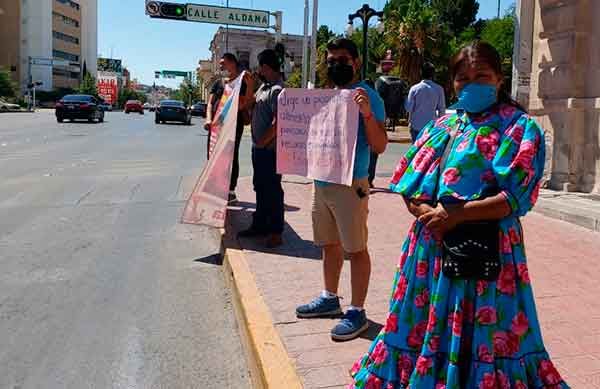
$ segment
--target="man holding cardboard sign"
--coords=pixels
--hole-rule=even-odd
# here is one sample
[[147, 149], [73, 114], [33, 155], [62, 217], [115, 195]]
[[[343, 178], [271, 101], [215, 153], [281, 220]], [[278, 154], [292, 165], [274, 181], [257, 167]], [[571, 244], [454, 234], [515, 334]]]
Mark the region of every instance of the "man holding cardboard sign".
[[352, 186], [319, 181], [315, 181], [313, 195], [313, 227], [315, 244], [322, 247], [323, 253], [324, 289], [318, 297], [308, 304], [299, 306], [296, 311], [297, 316], [301, 318], [326, 317], [342, 313], [337, 292], [345, 252], [351, 257], [351, 265], [352, 302], [350, 307], [339, 323], [331, 330], [331, 335], [334, 340], [349, 340], [357, 337], [368, 328], [368, 322], [363, 308], [368, 289], [371, 267], [367, 244], [368, 233], [367, 224], [369, 188], [368, 173], [370, 150], [381, 153], [386, 149], [387, 137], [384, 127], [385, 112], [383, 102], [377, 93], [364, 82], [359, 82], [359, 71], [361, 64], [356, 45], [349, 39], [336, 39], [328, 44], [327, 51], [328, 79], [339, 89], [354, 89], [354, 94], [349, 104], [357, 104], [360, 113], [354, 157]]

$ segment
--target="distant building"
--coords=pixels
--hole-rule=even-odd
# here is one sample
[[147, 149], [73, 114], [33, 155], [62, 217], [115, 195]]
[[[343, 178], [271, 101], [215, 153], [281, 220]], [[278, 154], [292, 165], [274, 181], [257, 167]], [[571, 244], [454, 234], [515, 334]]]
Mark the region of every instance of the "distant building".
[[[265, 30], [255, 30], [235, 28], [228, 28], [220, 27], [215, 34], [210, 44], [211, 58], [206, 60], [201, 60], [197, 69], [197, 74], [200, 79], [204, 80], [204, 87], [205, 91], [209, 90], [212, 83], [217, 79], [218, 63], [223, 54], [227, 52], [233, 53], [238, 59], [242, 67], [246, 69], [255, 70], [258, 66], [257, 57], [259, 53], [265, 49], [269, 48], [274, 49], [276, 42], [276, 34]], [[280, 42], [284, 45], [286, 53], [285, 68], [284, 70], [286, 77], [290, 75], [296, 67], [300, 66], [302, 62], [302, 52], [303, 36], [299, 35], [285, 34], [281, 34], [280, 38]]]
[[[49, 90], [64, 87], [75, 88], [79, 86], [84, 66], [92, 75], [96, 77], [97, 39], [97, 0], [0, 0], [0, 34], [0, 42], [3, 42], [3, 52], [0, 56], [0, 66], [9, 68], [22, 93], [26, 92], [28, 81], [28, 57], [52, 58], [68, 61], [68, 66], [31, 66], [32, 80], [42, 82], [41, 90]], [[7, 47], [4, 51], [5, 41]]]

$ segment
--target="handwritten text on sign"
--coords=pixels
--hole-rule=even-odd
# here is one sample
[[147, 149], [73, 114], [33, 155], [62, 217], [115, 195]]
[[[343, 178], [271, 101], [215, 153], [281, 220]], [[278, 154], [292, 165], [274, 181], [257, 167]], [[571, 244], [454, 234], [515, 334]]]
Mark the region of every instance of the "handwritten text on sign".
[[354, 90], [284, 89], [280, 94], [278, 100], [278, 108], [277, 167], [278, 173], [304, 176], [312, 179], [351, 186], [352, 182], [359, 114], [357, 104], [353, 102]]

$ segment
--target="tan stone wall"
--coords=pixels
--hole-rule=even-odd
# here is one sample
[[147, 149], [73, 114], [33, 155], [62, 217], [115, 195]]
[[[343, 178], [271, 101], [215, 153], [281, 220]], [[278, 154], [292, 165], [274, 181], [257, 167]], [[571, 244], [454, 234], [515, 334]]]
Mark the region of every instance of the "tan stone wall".
[[596, 21], [600, 20], [600, 2], [593, 0], [536, 0], [534, 15], [533, 64], [531, 76], [530, 111], [536, 116], [547, 133], [548, 162], [547, 167], [548, 183], [551, 188], [571, 191], [600, 192], [600, 27]]
[[20, 57], [20, 40], [21, 42], [20, 25], [21, 16], [20, 13], [20, 0], [0, 0], [0, 9], [4, 10], [0, 18], [0, 42], [2, 42], [2, 48], [0, 51], [0, 66], [9, 69], [14, 66], [17, 70], [11, 73], [14, 81], [17, 82], [20, 80], [21, 68], [19, 59]]

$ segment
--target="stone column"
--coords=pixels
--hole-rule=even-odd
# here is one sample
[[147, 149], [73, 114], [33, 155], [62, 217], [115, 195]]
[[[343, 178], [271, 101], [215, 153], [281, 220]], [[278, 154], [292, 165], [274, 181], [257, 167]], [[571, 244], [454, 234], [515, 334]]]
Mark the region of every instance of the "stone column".
[[548, 159], [547, 170], [548, 186], [553, 189], [571, 191], [600, 192], [600, 115], [600, 22], [600, 2], [593, 0], [535, 0], [533, 12], [533, 41], [531, 82], [529, 100], [530, 111], [538, 120], [547, 133], [547, 143]]

